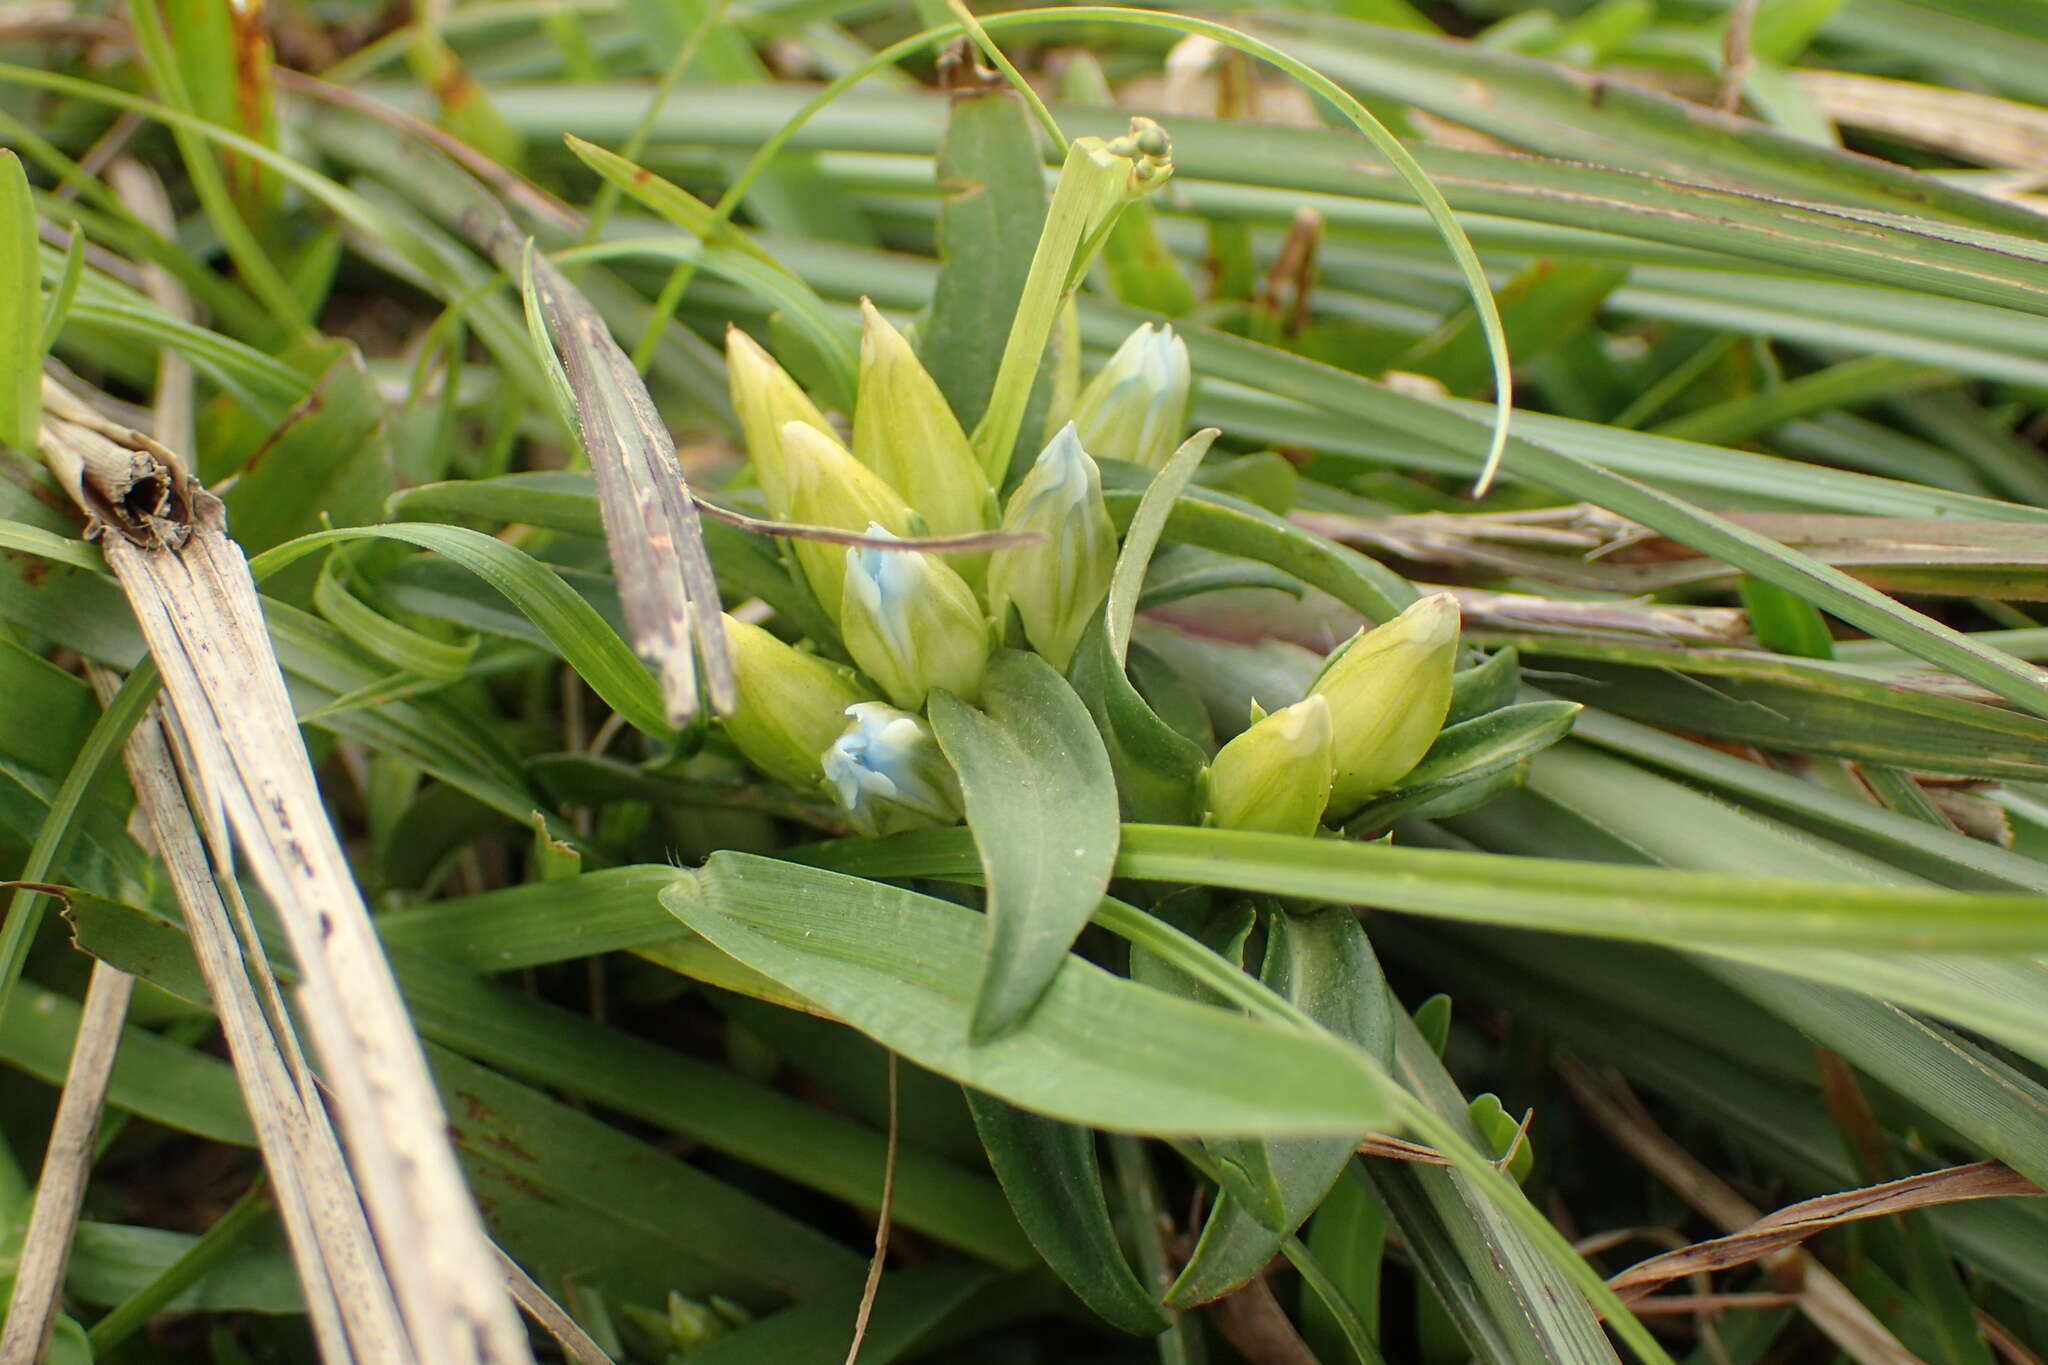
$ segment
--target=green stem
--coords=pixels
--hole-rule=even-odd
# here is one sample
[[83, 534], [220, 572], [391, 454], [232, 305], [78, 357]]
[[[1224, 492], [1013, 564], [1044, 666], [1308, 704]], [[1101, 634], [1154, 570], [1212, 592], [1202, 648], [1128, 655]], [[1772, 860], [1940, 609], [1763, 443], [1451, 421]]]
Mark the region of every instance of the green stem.
[[[126, 738], [156, 695], [159, 679], [153, 662], [146, 660], [131, 673], [90, 731], [71, 769], [57, 791], [18, 876], [22, 883], [48, 882], [77, 832], [79, 812], [106, 772], [118, 758]], [[4, 917], [0, 917], [0, 1018], [4, 1016], [30, 947], [43, 918], [45, 893], [19, 887], [14, 891]]]
[[[660, 75], [646, 106], [619, 153], [626, 160], [637, 163], [667, 100], [697, 55], [711, 29], [723, 19], [729, 0], [713, 0]], [[590, 245], [598, 240], [616, 206], [621, 192], [617, 184], [607, 180], [599, 189], [579, 241], [580, 245]]]
[[1002, 489], [1043, 353], [1062, 303], [1075, 278], [1075, 267], [1091, 242], [1100, 242], [1099, 228], [1113, 217], [1122, 203], [1130, 171], [1129, 160], [1078, 141], [1069, 148], [1008, 334], [998, 372], [984, 416], [973, 434], [974, 451], [992, 487]]
[[100, 1359], [146, 1324], [150, 1319], [221, 1264], [260, 1225], [272, 1206], [260, 1184], [238, 1200], [210, 1229], [158, 1275], [113, 1308], [86, 1333], [95, 1357]]

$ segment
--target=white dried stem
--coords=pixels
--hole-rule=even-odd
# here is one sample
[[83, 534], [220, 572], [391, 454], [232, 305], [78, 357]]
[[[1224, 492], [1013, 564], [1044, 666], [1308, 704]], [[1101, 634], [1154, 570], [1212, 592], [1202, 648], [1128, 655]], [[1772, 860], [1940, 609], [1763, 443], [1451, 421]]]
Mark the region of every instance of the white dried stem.
[[93, 1160], [95, 1141], [133, 985], [131, 975], [97, 961], [92, 972], [66, 1078], [48, 1142], [4, 1324], [0, 1326], [0, 1365], [36, 1365], [46, 1350], [59, 1312], [64, 1276]]
[[[263, 963], [259, 944], [245, 952], [196, 829], [154, 709], [129, 739], [125, 759], [137, 798], [180, 904], [194, 953], [215, 1008], [270, 1176], [323, 1361], [336, 1365], [348, 1362], [409, 1362], [412, 1358], [391, 1289], [379, 1268], [376, 1247], [324, 1106], [293, 1047], [287, 1052], [249, 978], [249, 966]], [[231, 884], [231, 867], [221, 864], [222, 880]]]
[[461, 1365], [527, 1361], [532, 1358], [462, 1176], [426, 1064], [355, 882], [328, 822], [267, 634], [247, 563], [226, 535], [221, 503], [194, 484], [176, 456], [148, 438], [104, 422], [60, 389], [46, 412], [39, 443], [52, 468], [103, 528], [104, 550], [164, 678], [165, 693], [188, 741], [203, 802], [221, 806], [251, 871], [277, 910], [301, 973], [296, 995], [334, 1097], [354, 1176], [388, 1268], [414, 1354], [423, 1361]]

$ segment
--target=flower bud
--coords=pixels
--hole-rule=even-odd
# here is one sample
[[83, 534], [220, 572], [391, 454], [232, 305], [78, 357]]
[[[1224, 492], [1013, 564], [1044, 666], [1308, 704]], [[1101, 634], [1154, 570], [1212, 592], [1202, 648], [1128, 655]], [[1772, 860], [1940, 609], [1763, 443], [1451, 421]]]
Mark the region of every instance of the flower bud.
[[1134, 200], [1152, 192], [1164, 185], [1174, 172], [1170, 138], [1163, 127], [1150, 118], [1133, 115], [1126, 133], [1103, 144], [1103, 149], [1111, 156], [1131, 158], [1131, 164], [1124, 195], [1127, 200]]
[[1208, 769], [1210, 821], [1217, 827], [1279, 833], [1312, 834], [1318, 828], [1333, 785], [1333, 729], [1328, 701], [1317, 693], [1296, 704], [1264, 717], [1224, 746]]
[[1106, 595], [1116, 558], [1116, 535], [1104, 504], [1098, 468], [1083, 448], [1071, 422], [1052, 439], [1010, 497], [1002, 523], [1004, 531], [1038, 531], [1047, 538], [1039, 543], [1005, 548], [992, 553], [989, 577], [990, 604], [999, 628], [1014, 602], [1031, 645], [1058, 669], [1065, 670], [1083, 632]]
[[952, 825], [962, 818], [964, 807], [954, 772], [925, 723], [909, 713], [877, 702], [849, 706], [845, 713], [852, 721], [822, 755], [822, 767], [851, 823], [864, 834], [878, 836], [933, 825]]
[[[961, 535], [985, 530], [996, 521], [994, 497], [965, 433], [939, 389], [905, 339], [870, 303], [862, 300], [864, 324], [852, 447], [854, 456], [897, 491], [937, 535]], [[955, 567], [972, 580], [985, 574], [985, 556], [960, 556]]]
[[[847, 531], [860, 531], [876, 523], [895, 536], [909, 533], [912, 512], [898, 494], [873, 472], [855, 460], [837, 440], [796, 420], [780, 428], [780, 444], [784, 461], [785, 497], [779, 504], [770, 492], [770, 507], [776, 516], [788, 521]], [[847, 546], [824, 541], [798, 538], [791, 541], [795, 556], [823, 609], [836, 619], [842, 602]]]
[[792, 647], [765, 630], [727, 616], [723, 619], [737, 683], [737, 706], [722, 722], [728, 737], [753, 766], [770, 777], [804, 791], [814, 790], [825, 779], [820, 756], [844, 729], [846, 710], [871, 699], [849, 669]]
[[1186, 345], [1167, 324], [1155, 327], [1149, 321], [1135, 330], [1082, 391], [1073, 415], [1083, 446], [1097, 458], [1127, 461], [1156, 471], [1163, 466], [1183, 439], [1193, 375]]
[[786, 422], [801, 422], [831, 436], [834, 429], [801, 388], [771, 356], [738, 327], [728, 327], [726, 348], [729, 388], [755, 474], [771, 508], [787, 500], [781, 432]]
[[[889, 550], [874, 546], [851, 546], [845, 550], [845, 579], [840, 617], [844, 644], [857, 665], [878, 683], [891, 701], [911, 711], [921, 710], [930, 688], [944, 688], [970, 704], [976, 701], [991, 648], [989, 625], [974, 595], [961, 576], [935, 556], [912, 550]], [[886, 529], [874, 523], [867, 532], [880, 540], [890, 538]]]
[[1422, 598], [1393, 620], [1355, 636], [1331, 654], [1310, 692], [1327, 698], [1332, 714], [1336, 775], [1329, 810], [1333, 816], [1346, 816], [1371, 796], [1394, 785], [1420, 761], [1442, 727], [1449, 704], [1461, 617], [1454, 597], [1441, 593]]

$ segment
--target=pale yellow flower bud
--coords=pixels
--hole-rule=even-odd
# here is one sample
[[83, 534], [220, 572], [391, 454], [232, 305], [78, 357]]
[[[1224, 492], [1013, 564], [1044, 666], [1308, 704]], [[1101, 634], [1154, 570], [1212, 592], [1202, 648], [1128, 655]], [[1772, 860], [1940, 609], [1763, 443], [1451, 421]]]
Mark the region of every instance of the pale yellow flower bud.
[[770, 777], [801, 790], [815, 789], [824, 781], [822, 755], [844, 730], [846, 708], [875, 699], [859, 685], [852, 670], [792, 647], [765, 630], [725, 616], [724, 623], [737, 683], [738, 706], [721, 721], [729, 738], [751, 764]]
[[729, 388], [755, 474], [771, 507], [786, 501], [787, 494], [781, 436], [782, 426], [791, 421], [801, 422], [827, 435], [835, 434], [826, 418], [774, 358], [737, 327], [728, 327], [726, 348]]
[[[850, 656], [899, 708], [920, 711], [931, 688], [944, 688], [970, 704], [976, 702], [992, 645], [988, 622], [967, 582], [936, 556], [914, 551], [855, 545], [845, 550], [845, 580], [841, 611], [842, 636]], [[870, 525], [868, 532], [879, 539], [888, 537], [880, 525]]]
[[1327, 699], [1332, 715], [1336, 777], [1328, 810], [1333, 817], [1345, 817], [1370, 797], [1396, 784], [1425, 755], [1441, 728], [1449, 705], [1459, 634], [1460, 614], [1454, 598], [1440, 593], [1423, 598], [1389, 622], [1359, 634], [1333, 652], [1311, 690]]
[[[988, 529], [997, 519], [994, 497], [965, 433], [940, 390], [903, 336], [867, 300], [861, 302], [864, 322], [852, 450], [855, 457], [889, 483], [925, 521], [934, 535], [964, 535]], [[952, 566], [973, 581], [985, 574], [986, 555], [956, 556]]]
[[[912, 513], [902, 498], [872, 471], [855, 460], [837, 440], [800, 421], [787, 422], [779, 431], [784, 467], [785, 499], [778, 504], [770, 490], [770, 507], [781, 520], [861, 533], [873, 522], [896, 536], [909, 534]], [[790, 543], [821, 607], [837, 619], [842, 599], [847, 546], [799, 537]]]
[[991, 609], [999, 626], [1005, 621], [1009, 605], [1014, 603], [1031, 646], [1057, 668], [1065, 670], [1085, 629], [1106, 595], [1117, 555], [1116, 535], [1102, 496], [1099, 469], [1082, 448], [1071, 422], [1055, 436], [1011, 495], [1002, 524], [1004, 531], [1039, 531], [1046, 537], [1041, 543], [1000, 549], [991, 556], [989, 591]]
[[1262, 718], [1223, 747], [1211, 765], [1207, 777], [1211, 822], [1218, 827], [1278, 833], [1312, 834], [1319, 826], [1333, 786], [1333, 728], [1329, 704], [1322, 695], [1313, 694], [1305, 700]]

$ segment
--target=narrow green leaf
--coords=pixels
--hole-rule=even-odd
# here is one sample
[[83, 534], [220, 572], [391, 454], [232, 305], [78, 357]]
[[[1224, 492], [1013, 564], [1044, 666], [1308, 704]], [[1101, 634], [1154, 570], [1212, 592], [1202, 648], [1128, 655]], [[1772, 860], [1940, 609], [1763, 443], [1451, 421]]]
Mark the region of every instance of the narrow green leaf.
[[985, 1044], [969, 1043], [973, 980], [982, 960], [984, 931], [976, 912], [884, 884], [737, 853], [719, 852], [696, 874], [681, 873], [660, 895], [664, 908], [722, 948], [921, 1065], [1040, 1113], [1114, 1131], [1225, 1135], [1354, 1132], [1387, 1119], [1367, 1061], [1334, 1038], [1183, 1000], [1115, 977], [1076, 957], [1066, 957], [1039, 1007], [1009, 1034]]
[[[2036, 895], [1964, 894], [1924, 888], [1687, 872], [1547, 857], [1525, 857], [1211, 829], [1132, 825], [1124, 828], [1116, 870], [1117, 876], [1173, 884], [1193, 883], [1345, 904], [1362, 904], [1449, 919], [1648, 942], [1680, 943], [1762, 952], [1791, 947], [1972, 953], [2033, 953], [2048, 947], [2048, 924]], [[965, 832], [942, 829], [878, 840], [848, 840], [810, 846], [801, 853], [806, 862], [866, 876], [968, 878], [979, 871]]]
[[55, 343], [75, 300], [83, 273], [86, 240], [83, 231], [74, 226], [64, 256], [62, 269], [54, 287], [42, 310], [41, 349], [46, 354]]
[[14, 151], [0, 148], [0, 438], [26, 456], [35, 452], [40, 406], [43, 322], [39, 285], [40, 266], [36, 212], [22, 164]]
[[988, 888], [988, 942], [978, 979], [972, 1038], [978, 1042], [999, 1038], [1026, 1018], [1065, 960], [1070, 945], [1107, 889], [1117, 838], [1117, 797], [1109, 760], [1086, 707], [1065, 680], [1036, 655], [1004, 650], [992, 659], [983, 683], [982, 710], [973, 709], [944, 692], [934, 693], [929, 707], [934, 733], [958, 774]]
[[669, 1292], [724, 1294], [759, 1309], [823, 1291], [860, 1274], [862, 1258], [824, 1233], [591, 1116], [437, 1047], [428, 1051], [470, 1178], [497, 1239], [539, 1278], [569, 1277], [622, 1297], [660, 1303]]
[[1817, 659], [1834, 658], [1832, 637], [1821, 614], [1805, 601], [1774, 585], [1746, 576], [1739, 585], [1752, 633], [1765, 648], [1777, 653]]
[[966, 1093], [977, 1129], [996, 1175], [1034, 1246], [1080, 1299], [1111, 1325], [1135, 1335], [1150, 1336], [1166, 1330], [1168, 1319], [1135, 1275], [1119, 1244], [1103, 1186], [1093, 1131], [1026, 1111], [972, 1088]]
[[259, 579], [318, 549], [357, 538], [387, 539], [410, 544], [439, 553], [487, 582], [540, 629], [600, 697], [642, 731], [661, 738], [669, 734], [660, 691], [651, 675], [603, 618], [551, 569], [509, 544], [479, 532], [447, 525], [395, 524], [338, 529], [306, 535], [257, 556], [250, 566]]
[[[1306, 1243], [1367, 1332], [1376, 1335], [1379, 1327], [1379, 1294], [1388, 1223], [1385, 1211], [1373, 1193], [1359, 1161], [1353, 1158], [1317, 1210], [1309, 1226]], [[1345, 1365], [1343, 1337], [1321, 1297], [1304, 1288], [1299, 1315], [1305, 1340], [1329, 1365]], [[1373, 1365], [1368, 1359], [1352, 1355], [1347, 1365]]]
[[1107, 638], [1110, 649], [1120, 665], [1126, 658], [1138, 596], [1168, 518], [1220, 430], [1209, 428], [1194, 434], [1179, 446], [1147, 486], [1124, 529], [1124, 539], [1113, 573], [1105, 605]]
[[939, 187], [947, 196], [936, 221], [941, 267], [931, 293], [931, 313], [919, 330], [919, 354], [965, 430], [979, 423], [994, 387], [1006, 333], [989, 321], [1014, 316], [1047, 211], [1039, 130], [1020, 99], [1009, 89], [979, 88], [954, 93], [935, 166]]
[[[1170, 539], [1269, 564], [1331, 594], [1375, 622], [1390, 619], [1417, 597], [1412, 586], [1376, 561], [1232, 495], [1194, 485], [1173, 503], [1162, 534]], [[1136, 490], [1116, 484], [1125, 476], [1113, 466], [1105, 471], [1105, 502], [1114, 521], [1128, 522], [1141, 498]]]
[[461, 681], [476, 654], [476, 640], [455, 644], [428, 636], [382, 614], [355, 597], [333, 572], [335, 555], [331, 554], [322, 565], [312, 595], [316, 609], [353, 641], [404, 672], [441, 682]]
[[[1353, 1042], [1384, 1067], [1391, 1065], [1393, 1040], [1390, 998], [1377, 961], [1352, 911], [1332, 906], [1303, 916], [1275, 907], [1268, 915], [1268, 944], [1261, 979], [1277, 994], [1341, 1038]], [[1284, 1140], [1262, 1143], [1279, 1199], [1278, 1218], [1264, 1218], [1223, 1192], [1212, 1210], [1189, 1261], [1167, 1293], [1168, 1305], [1185, 1308], [1216, 1299], [1251, 1280], [1280, 1252], [1282, 1244], [1325, 1199], [1363, 1133], [1347, 1138]], [[1211, 1144], [1217, 1159], [1228, 1159], [1233, 1144]]]

